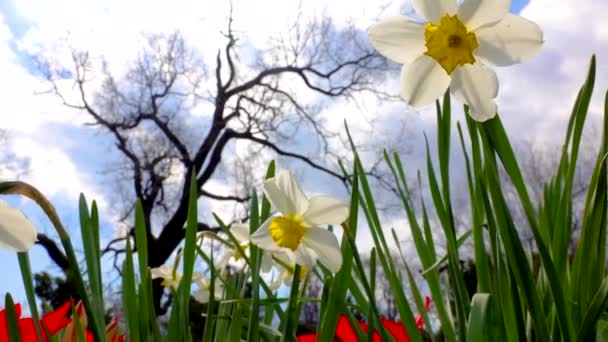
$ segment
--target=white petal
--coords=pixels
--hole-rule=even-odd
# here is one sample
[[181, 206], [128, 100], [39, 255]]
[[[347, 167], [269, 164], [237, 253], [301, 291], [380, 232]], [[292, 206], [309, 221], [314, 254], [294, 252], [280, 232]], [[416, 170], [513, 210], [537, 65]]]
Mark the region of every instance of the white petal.
[[[284, 264], [289, 265], [295, 265], [297, 256], [296, 255], [297, 249], [296, 252], [295, 252], [288, 248], [281, 248], [283, 249], [273, 252], [272, 251], [272, 255], [273, 259], [280, 259]], [[284, 266], [277, 263], [277, 267], [281, 269], [285, 267]], [[275, 262], [275, 260], [272, 261]], [[316, 256], [315, 259], [316, 261]]]
[[215, 288], [214, 289], [214, 298], [217, 300], [222, 300], [224, 295], [224, 289], [222, 281], [216, 279], [215, 283], [214, 284]]
[[[174, 276], [173, 271], [173, 266], [165, 265], [155, 268], [151, 268], [151, 278], [154, 279], [159, 278], [163, 279], [163, 286], [175, 289], [178, 287], [181, 280], [181, 275], [178, 271]], [[193, 280], [197, 280], [194, 277]]]
[[[272, 255], [273, 259], [277, 259], [277, 260], [276, 264], [278, 269], [283, 269], [286, 267], [294, 267], [296, 263], [295, 259], [295, 255], [292, 250], [286, 249], [284, 251], [274, 252]], [[290, 252], [291, 250], [291, 253], [287, 253]]]
[[274, 177], [265, 181], [264, 186], [264, 191], [272, 206], [284, 215], [294, 215], [303, 213], [306, 209], [308, 205], [308, 200], [297, 182], [291, 173], [287, 171], [283, 171]]
[[250, 238], [252, 243], [262, 249], [269, 251], [275, 251], [280, 249], [281, 247], [278, 246], [272, 238], [269, 229], [268, 229], [274, 217], [270, 217], [252, 234]]
[[409, 104], [415, 107], [419, 107], [433, 103], [438, 98], [442, 95], [448, 87], [450, 82], [450, 78], [446, 71], [432, 58], [426, 55], [422, 55], [409, 65], [404, 65], [402, 69], [401, 80], [401, 97]]
[[320, 262], [324, 265], [333, 273], [338, 272], [342, 264], [342, 257], [340, 247], [336, 236], [328, 230], [315, 227], [313, 227], [308, 229], [308, 230], [302, 241], [302, 243], [314, 251]]
[[173, 268], [170, 266], [166, 265], [162, 265], [162, 266], [155, 268], [151, 268], [150, 270], [152, 279], [159, 278], [168, 279], [172, 279], [173, 277]]
[[216, 268], [218, 269], [222, 269], [226, 267], [231, 259], [239, 252], [236, 250], [230, 249], [229, 248], [219, 260], [215, 259], [214, 262]]
[[452, 75], [452, 81], [450, 85], [451, 92], [461, 101], [467, 104], [470, 108], [470, 115], [477, 121], [483, 122], [495, 116], [496, 112], [496, 105], [493, 99], [497, 96], [498, 90], [498, 81], [494, 71], [481, 63], [475, 63], [456, 68]]
[[313, 268], [316, 262], [317, 258], [316, 252], [303, 243], [302, 242], [295, 252], [295, 263], [300, 265], [309, 269]]
[[475, 55], [496, 66], [507, 66], [523, 62], [536, 55], [540, 50], [543, 44], [543, 34], [539, 26], [535, 23], [519, 16], [507, 14], [504, 19], [494, 25], [483, 27], [475, 31], [476, 36], [480, 46], [474, 51]]
[[276, 290], [280, 288], [284, 281], [283, 274], [282, 274], [278, 277], [267, 286], [272, 290]]
[[268, 252], [263, 252], [260, 268], [262, 272], [266, 273], [270, 271], [274, 263], [272, 258], [272, 254]]
[[204, 304], [208, 302], [209, 300], [209, 292], [203, 289], [200, 289], [193, 293], [193, 298], [198, 302], [202, 304]]
[[368, 33], [370, 43], [383, 55], [393, 61], [401, 64], [405, 64], [409, 63], [426, 51], [424, 36], [425, 29], [422, 24], [414, 22], [403, 16], [385, 19], [371, 28]]
[[230, 231], [237, 241], [241, 243], [245, 243], [249, 241], [250, 236], [249, 229], [249, 225], [237, 223], [231, 225]]
[[343, 202], [328, 196], [314, 196], [309, 199], [309, 206], [305, 213], [302, 215], [302, 219], [307, 223], [313, 225], [322, 225], [326, 224], [333, 225], [339, 225], [347, 219], [349, 214], [349, 207]]
[[456, 13], [458, 8], [457, 1], [455, 0], [413, 0], [412, 3], [414, 8], [416, 12], [427, 20], [433, 23], [438, 23], [441, 17], [442, 17], [446, 14], [452, 15]]
[[292, 286], [294, 274], [292, 272], [284, 271], [281, 275], [280, 277], [281, 283], [289, 287], [291, 287]]
[[464, 1], [458, 10], [458, 17], [468, 28], [474, 30], [485, 25], [496, 23], [504, 18], [509, 11], [511, 3], [511, 0], [464, 0]]
[[203, 274], [199, 272], [193, 272], [192, 277], [192, 281], [200, 281], [201, 279], [205, 279]]
[[21, 210], [10, 207], [5, 201], [0, 201], [0, 248], [4, 248], [16, 252], [25, 252], [29, 250], [37, 239], [37, 231], [35, 227], [26, 217]]

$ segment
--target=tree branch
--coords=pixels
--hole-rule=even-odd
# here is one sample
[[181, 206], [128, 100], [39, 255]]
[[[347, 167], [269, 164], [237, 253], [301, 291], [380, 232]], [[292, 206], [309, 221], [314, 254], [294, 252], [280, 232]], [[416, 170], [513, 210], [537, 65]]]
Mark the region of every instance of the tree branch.
[[37, 235], [37, 239], [36, 243], [44, 248], [49, 256], [53, 262], [65, 272], [70, 269], [70, 265], [69, 261], [67, 257], [61, 250], [57, 244], [50, 238], [44, 234], [40, 233]]

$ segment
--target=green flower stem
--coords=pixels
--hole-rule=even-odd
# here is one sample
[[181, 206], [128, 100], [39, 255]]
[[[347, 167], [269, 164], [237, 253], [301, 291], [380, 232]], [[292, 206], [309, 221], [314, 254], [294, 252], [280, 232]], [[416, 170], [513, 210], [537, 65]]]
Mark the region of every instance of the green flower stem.
[[33, 320], [36, 331], [37, 337], [39, 341], [43, 341], [42, 335], [40, 329], [39, 319], [39, 314], [37, 308], [33, 283], [30, 264], [29, 259], [27, 252], [22, 252], [18, 253], [17, 252], [19, 264], [24, 285], [26, 292], [28, 303], [30, 308], [31, 316]]
[[301, 266], [296, 264], [292, 283], [286, 316], [284, 319], [284, 323], [283, 327], [282, 332], [281, 342], [290, 341], [295, 341], [295, 332], [297, 327], [298, 315], [298, 300]]

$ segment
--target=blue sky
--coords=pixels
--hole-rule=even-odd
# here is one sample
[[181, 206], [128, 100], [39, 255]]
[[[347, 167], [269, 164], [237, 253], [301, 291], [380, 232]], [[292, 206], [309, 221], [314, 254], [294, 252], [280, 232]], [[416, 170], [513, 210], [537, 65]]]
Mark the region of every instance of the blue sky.
[[[142, 15], [139, 9], [143, 2], [61, 0], [52, 4], [42, 0], [0, 0], [0, 73], [4, 78], [0, 93], [11, 97], [0, 102], [12, 117], [1, 125], [14, 134], [11, 147], [20, 157], [32, 159], [32, 172], [23, 179], [36, 185], [54, 202], [67, 227], [78, 237], [77, 198], [80, 191], [100, 201], [104, 223], [104, 238], [112, 238], [112, 211], [108, 201], [108, 183], [99, 181], [100, 173], [109, 161], [97, 157], [110, 151], [108, 139], [83, 126], [83, 117], [61, 105], [56, 98], [32, 94], [45, 88], [39, 80], [28, 54], [41, 48], [51, 52], [61, 61], [64, 38], [68, 36], [72, 45], [89, 47], [95, 53], [104, 53], [119, 73], [124, 60], [137, 51], [133, 47], [143, 32], [167, 32], [178, 28], [205, 52], [215, 50], [222, 37], [208, 27], [223, 27], [222, 15], [197, 7], [201, 1], [179, 0], [171, 9], [151, 1], [148, 14]], [[512, 2], [512, 12], [519, 13], [539, 23], [545, 32], [547, 43], [545, 51], [529, 64], [500, 70], [501, 89], [498, 101], [507, 126], [525, 135], [554, 139], [550, 132], [561, 127], [582, 77], [590, 54], [608, 51], [608, 35], [600, 13], [606, 13], [608, 6], [591, 0], [575, 1], [517, 0]], [[251, 44], [260, 44], [277, 30], [263, 18], [264, 14], [250, 2], [242, 2], [236, 17]], [[367, 13], [373, 13], [368, 1], [335, 1], [325, 10], [339, 21], [351, 16], [362, 29], [366, 29], [375, 19]], [[0, 261], [7, 275], [0, 286], [0, 296], [8, 290], [20, 301], [25, 301], [15, 255], [0, 250]], [[52, 227], [35, 206], [18, 198], [7, 198], [12, 205], [22, 208], [43, 232], [52, 233]], [[30, 254], [34, 271], [54, 268], [40, 247], [35, 247]], [[608, 69], [601, 64], [608, 65], [608, 55], [599, 54], [598, 89], [606, 89]], [[420, 129], [433, 130], [433, 115], [426, 115], [430, 110], [422, 110], [413, 123]], [[325, 1], [309, 1], [304, 10], [307, 14], [319, 12]], [[273, 5], [276, 13], [289, 12], [296, 4], [280, 1]], [[338, 128], [345, 117], [336, 111], [328, 118]], [[382, 12], [386, 16], [398, 13], [400, 6], [395, 5]], [[365, 126], [365, 114], [358, 119], [351, 117], [354, 126]], [[386, 115], [379, 120], [389, 127], [391, 118]], [[321, 185], [307, 182], [309, 189], [321, 189]], [[551, 96], [562, 99], [565, 104], [552, 100]], [[201, 40], [201, 32], [210, 32], [208, 36]], [[224, 6], [216, 12], [226, 13]], [[600, 112], [596, 100], [594, 110]], [[603, 6], [604, 12], [594, 6]], [[586, 37], [584, 45], [580, 36]]]

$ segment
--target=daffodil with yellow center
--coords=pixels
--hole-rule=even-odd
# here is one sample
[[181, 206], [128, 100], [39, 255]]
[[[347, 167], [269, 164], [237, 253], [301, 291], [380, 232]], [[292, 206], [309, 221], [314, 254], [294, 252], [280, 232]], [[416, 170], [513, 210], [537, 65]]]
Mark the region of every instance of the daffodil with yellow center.
[[498, 80], [493, 70], [485, 65], [506, 66], [524, 62], [539, 52], [543, 42], [543, 33], [536, 24], [526, 19], [509, 13], [511, 0], [464, 0], [459, 7], [457, 0], [412, 0], [414, 10], [428, 22], [420, 23], [403, 16], [386, 19], [368, 30], [370, 42], [381, 54], [394, 61], [403, 65], [401, 76], [401, 96], [410, 106], [419, 107], [431, 104], [449, 88], [451, 93], [459, 100], [469, 106], [472, 118], [478, 121], [485, 121], [494, 117], [496, 112], [496, 105], [494, 101], [498, 93]]
[[349, 210], [345, 203], [333, 198], [325, 196], [315, 196], [307, 198], [290, 172], [283, 171], [264, 183], [264, 193], [272, 205], [279, 213], [265, 221], [251, 237], [251, 241], [258, 246], [273, 255], [281, 255], [288, 259], [290, 264], [298, 264], [307, 268], [311, 269], [318, 260], [332, 272], [337, 272], [342, 264], [342, 257], [337, 237], [331, 232], [318, 226], [321, 225], [339, 225], [348, 218]]

